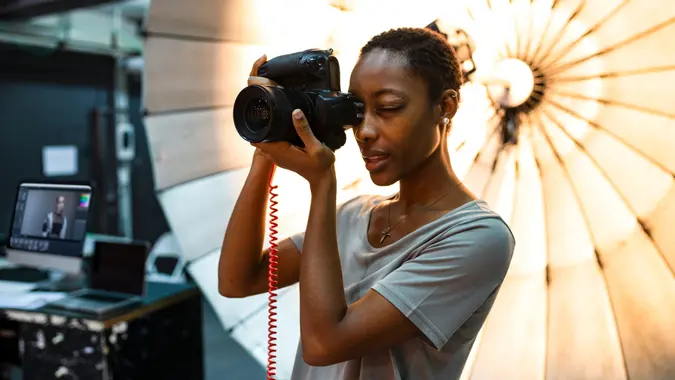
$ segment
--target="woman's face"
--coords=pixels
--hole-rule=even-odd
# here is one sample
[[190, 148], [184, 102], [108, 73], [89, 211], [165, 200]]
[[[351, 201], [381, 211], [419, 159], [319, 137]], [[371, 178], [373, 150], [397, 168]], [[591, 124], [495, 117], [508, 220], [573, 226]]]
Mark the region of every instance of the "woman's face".
[[57, 199], [56, 204], [56, 213], [58, 214], [62, 213], [65, 207], [65, 199], [63, 196], [59, 196]]
[[379, 49], [372, 51], [361, 57], [352, 71], [349, 90], [365, 103], [364, 121], [353, 129], [367, 168], [374, 183], [383, 186], [391, 185], [407, 175], [426, 160], [439, 148], [441, 132], [438, 126], [443, 114], [440, 104], [432, 104], [429, 99], [427, 86], [423, 79], [411, 74], [407, 68], [405, 58], [397, 53]]

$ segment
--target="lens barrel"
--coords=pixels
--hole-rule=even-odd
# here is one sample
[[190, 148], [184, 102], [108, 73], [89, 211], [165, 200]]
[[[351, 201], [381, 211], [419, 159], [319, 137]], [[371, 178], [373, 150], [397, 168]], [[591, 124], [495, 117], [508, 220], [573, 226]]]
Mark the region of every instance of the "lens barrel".
[[314, 107], [312, 100], [302, 92], [285, 89], [279, 86], [253, 85], [245, 88], [239, 93], [235, 101], [233, 111], [234, 123], [238, 133], [245, 140], [250, 142], [281, 141], [298, 142], [299, 138], [292, 123], [292, 113], [294, 109], [301, 109], [311, 121], [311, 113]]

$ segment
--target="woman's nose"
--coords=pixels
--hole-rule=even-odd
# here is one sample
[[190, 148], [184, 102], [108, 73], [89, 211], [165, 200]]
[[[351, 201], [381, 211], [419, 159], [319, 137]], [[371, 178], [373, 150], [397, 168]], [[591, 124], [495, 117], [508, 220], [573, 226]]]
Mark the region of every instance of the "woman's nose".
[[371, 122], [370, 124], [367, 115], [362, 124], [355, 128], [354, 129], [354, 134], [357, 141], [364, 142], [369, 142], [377, 138], [377, 132], [375, 128]]

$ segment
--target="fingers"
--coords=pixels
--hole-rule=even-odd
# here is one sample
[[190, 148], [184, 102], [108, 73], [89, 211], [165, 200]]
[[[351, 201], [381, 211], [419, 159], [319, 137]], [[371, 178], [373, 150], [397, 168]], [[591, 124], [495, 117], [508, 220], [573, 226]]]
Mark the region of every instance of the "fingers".
[[276, 142], [271, 142], [251, 143], [251, 145], [255, 147], [261, 151], [262, 155], [272, 159], [277, 159], [281, 157], [286, 157], [287, 159], [289, 154], [296, 154], [297, 152], [293, 151], [292, 146], [290, 143], [283, 141], [274, 141]]
[[293, 113], [293, 123], [299, 136], [303, 142], [306, 150], [310, 153], [322, 148], [322, 144], [314, 135], [303, 112], [297, 108]]
[[285, 168], [290, 165], [292, 166], [306, 159], [306, 153], [301, 149], [296, 147], [285, 141], [278, 141], [274, 142], [251, 143], [252, 146], [256, 147], [260, 155], [274, 162], [279, 166]]
[[255, 61], [252, 67], [249, 78], [248, 77], [247, 85], [251, 86], [252, 85], [262, 85], [277, 86], [276, 82], [266, 78], [258, 76], [258, 72], [260, 68], [263, 64], [267, 62], [267, 58], [266, 54], [264, 54]]
[[257, 155], [261, 156], [265, 158], [270, 159], [270, 157], [268, 153], [266, 152], [260, 147], [253, 143], [250, 144], [256, 148], [254, 154]]
[[273, 81], [264, 77], [254, 76], [249, 76], [248, 81], [248, 85], [268, 85], [273, 86], [277, 84]]
[[267, 57], [264, 53], [262, 56], [255, 61], [252, 67], [250, 74], [250, 76], [257, 76], [259, 68], [267, 61]]

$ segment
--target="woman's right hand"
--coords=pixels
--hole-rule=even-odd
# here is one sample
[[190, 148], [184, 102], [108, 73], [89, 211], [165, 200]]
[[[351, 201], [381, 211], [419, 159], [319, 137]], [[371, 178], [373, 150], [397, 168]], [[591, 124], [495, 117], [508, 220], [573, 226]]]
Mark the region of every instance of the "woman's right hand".
[[[259, 58], [255, 61], [251, 69], [249, 79], [248, 77], [247, 85], [265, 85], [276, 86], [277, 83], [267, 78], [263, 77], [257, 76], [259, 68], [267, 61], [267, 56], [264, 54]], [[263, 170], [267, 170], [273, 165], [273, 161], [268, 157], [266, 155], [260, 148], [256, 148], [254, 152], [253, 161], [253, 166], [258, 166], [255, 164], [260, 163]]]

